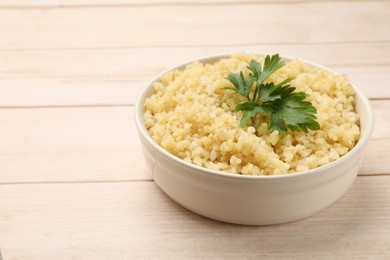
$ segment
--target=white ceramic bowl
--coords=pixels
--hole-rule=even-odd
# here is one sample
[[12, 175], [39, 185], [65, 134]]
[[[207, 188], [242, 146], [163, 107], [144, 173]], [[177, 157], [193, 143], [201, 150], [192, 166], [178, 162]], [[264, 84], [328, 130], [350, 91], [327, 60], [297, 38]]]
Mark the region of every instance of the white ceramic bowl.
[[[308, 171], [284, 175], [264, 176], [249, 176], [226, 173], [207, 169], [189, 163], [171, 154], [165, 150], [152, 139], [144, 125], [143, 116], [145, 99], [153, 93], [152, 84], [169, 70], [182, 69], [192, 61], [166, 71], [155, 78], [143, 91], [137, 101], [135, 109], [135, 119], [145, 158], [154, 179], [158, 186], [170, 197], [185, 208], [204, 216], [221, 221], [239, 224], [254, 225], [264, 225], [288, 222], [306, 217], [328, 206], [344, 194], [351, 185], [356, 177], [363, 157], [363, 149], [367, 144], [373, 130], [374, 118], [368, 99], [354, 86], [356, 93], [356, 111], [360, 115], [361, 133], [360, 139], [354, 148], [341, 158], [329, 164]], [[213, 63], [220, 59], [230, 57], [228, 55], [198, 59], [204, 63]], [[329, 70], [322, 66], [302, 60], [316, 67]], [[292, 58], [283, 57], [284, 61]]]

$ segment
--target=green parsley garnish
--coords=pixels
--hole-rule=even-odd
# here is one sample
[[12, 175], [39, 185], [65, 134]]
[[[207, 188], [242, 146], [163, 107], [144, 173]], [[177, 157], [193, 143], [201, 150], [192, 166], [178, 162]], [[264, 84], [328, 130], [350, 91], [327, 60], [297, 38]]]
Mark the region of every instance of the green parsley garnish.
[[[303, 92], [294, 92], [295, 88], [287, 84], [293, 79], [287, 79], [278, 84], [264, 82], [271, 74], [283, 66], [284, 64], [279, 55], [276, 54], [271, 57], [267, 55], [264, 62], [263, 69], [261, 64], [252, 58], [248, 67], [250, 72], [248, 76], [244, 76], [242, 71], [239, 73], [230, 73], [226, 78], [231, 82], [235, 88], [229, 87], [223, 89], [229, 89], [239, 93], [247, 99], [247, 101], [237, 104], [235, 109], [238, 111], [244, 111], [239, 124], [244, 128], [247, 126], [248, 121], [258, 113], [261, 114], [267, 118], [269, 129], [278, 131], [284, 137], [288, 128], [293, 131], [304, 131], [306, 134], [309, 130], [319, 130], [320, 126], [316, 120], [316, 108], [309, 102], [303, 100], [309, 96]], [[253, 86], [256, 88], [252, 91]]]

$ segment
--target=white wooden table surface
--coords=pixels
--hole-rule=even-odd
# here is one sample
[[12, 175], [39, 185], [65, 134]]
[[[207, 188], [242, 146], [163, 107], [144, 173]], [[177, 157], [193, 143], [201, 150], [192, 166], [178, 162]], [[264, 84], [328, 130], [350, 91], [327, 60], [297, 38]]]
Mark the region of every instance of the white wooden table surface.
[[[390, 259], [390, 1], [383, 1], [281, 0], [277, 1], [255, 0], [244, 1], [226, 0], [179, 1], [159, 0], [138, 1], [132, 0], [55, 0], [2, 0], [0, 4], [0, 248], [3, 259], [125, 259], [142, 258], [184, 259], [188, 258], [229, 259]], [[351, 80], [370, 98], [376, 118], [375, 129], [363, 166], [352, 188], [340, 199], [328, 208], [303, 220], [281, 225], [259, 227], [231, 225], [207, 219], [190, 212], [171, 201], [153, 182], [142, 156], [133, 118], [134, 102], [145, 84], [164, 69], [188, 60], [214, 54], [239, 52], [277, 53], [304, 58], [330, 67], [339, 72], [348, 74]]]

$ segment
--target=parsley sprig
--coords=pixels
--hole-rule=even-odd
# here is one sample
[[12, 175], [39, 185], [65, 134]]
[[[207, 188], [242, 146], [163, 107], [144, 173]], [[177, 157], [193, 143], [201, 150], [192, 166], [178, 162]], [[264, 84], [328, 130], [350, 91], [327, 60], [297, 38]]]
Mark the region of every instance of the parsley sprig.
[[249, 120], [258, 113], [266, 117], [268, 121], [268, 125], [271, 130], [277, 130], [282, 136], [286, 135], [287, 129], [294, 131], [303, 131], [307, 133], [309, 129], [314, 130], [320, 129], [316, 115], [317, 109], [309, 102], [304, 100], [309, 96], [303, 92], [293, 92], [297, 88], [291, 87], [288, 83], [293, 79], [287, 79], [277, 85], [272, 82], [265, 83], [265, 80], [273, 73], [285, 64], [277, 53], [271, 57], [268, 54], [265, 58], [263, 68], [261, 64], [253, 59], [250, 62], [248, 68], [250, 72], [248, 76], [244, 76], [243, 72], [237, 73], [230, 73], [227, 77], [234, 87], [226, 87], [223, 89], [229, 89], [239, 93], [247, 99], [247, 101], [237, 104], [235, 109], [238, 111], [244, 111], [240, 121], [240, 125], [245, 128]]

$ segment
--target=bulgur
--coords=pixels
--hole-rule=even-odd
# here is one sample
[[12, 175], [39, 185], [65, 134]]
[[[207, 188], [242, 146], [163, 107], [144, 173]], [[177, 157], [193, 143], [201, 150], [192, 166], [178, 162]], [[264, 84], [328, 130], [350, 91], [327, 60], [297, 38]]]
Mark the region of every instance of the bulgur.
[[154, 93], [145, 100], [144, 122], [152, 138], [166, 150], [188, 162], [214, 170], [249, 175], [267, 175], [293, 173], [312, 169], [336, 160], [353, 148], [360, 136], [359, 117], [354, 108], [355, 104], [354, 92], [346, 76], [336, 74], [310, 65], [297, 60], [287, 61], [285, 65], [270, 76], [268, 80], [277, 84], [288, 78], [293, 78], [291, 85], [296, 87], [296, 91], [302, 91], [311, 96], [307, 98], [317, 110], [317, 120], [321, 127], [319, 131], [309, 131], [309, 133], [288, 131], [284, 138], [276, 131], [270, 132], [265, 118], [259, 114], [249, 122], [247, 128], [243, 129], [239, 122], [243, 111], [235, 111], [235, 105], [245, 99], [238, 94], [223, 88], [232, 84], [224, 78], [231, 72], [248, 71], [246, 67], [251, 59], [262, 61], [263, 57], [258, 55], [242, 53], [221, 60], [213, 64], [192, 63], [183, 70], [171, 71], [161, 77], [159, 81], [154, 83]]

